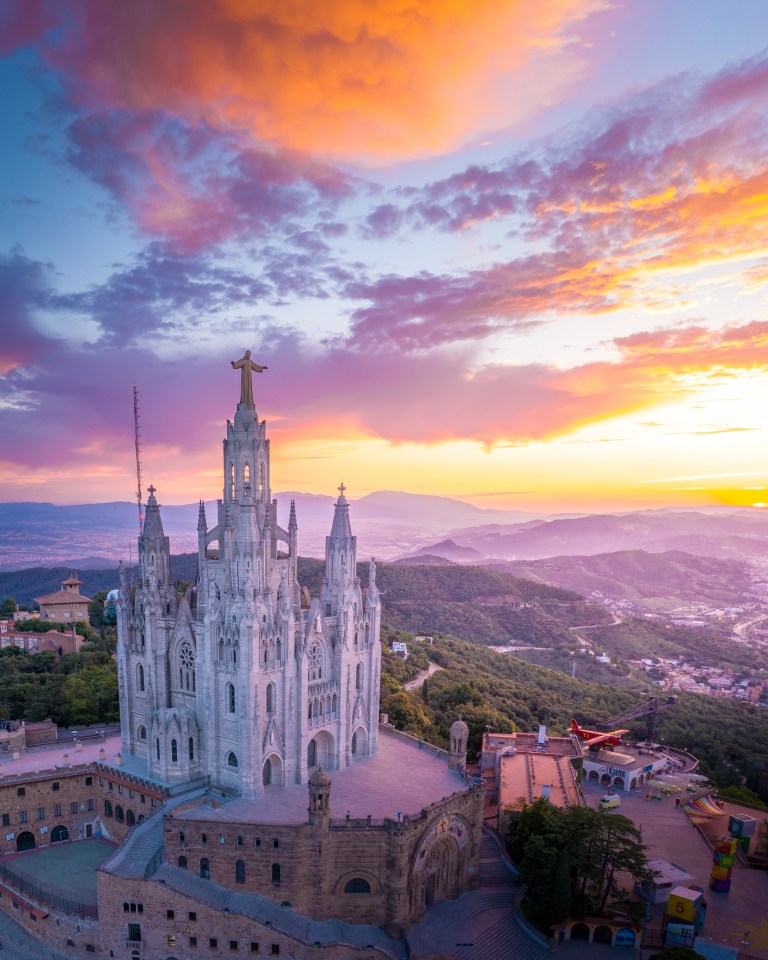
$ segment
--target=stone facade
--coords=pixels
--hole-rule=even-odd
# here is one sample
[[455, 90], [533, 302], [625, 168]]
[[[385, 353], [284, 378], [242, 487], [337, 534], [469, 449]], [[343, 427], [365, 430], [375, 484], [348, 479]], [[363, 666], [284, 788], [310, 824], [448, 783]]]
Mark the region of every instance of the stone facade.
[[411, 818], [377, 821], [370, 818], [331, 819], [327, 811], [318, 814], [310, 808], [306, 825], [224, 822], [213, 809], [209, 819], [186, 819], [183, 811], [176, 810], [164, 818], [165, 861], [208, 879], [225, 888], [254, 893], [318, 920], [336, 918], [353, 923], [375, 924], [395, 932], [422, 918], [427, 903], [455, 897], [473, 886], [479, 867], [479, 838], [482, 827], [482, 789], [469, 788]]
[[349, 766], [355, 758], [376, 753], [380, 664], [380, 608], [373, 561], [365, 589], [356, 576], [356, 539], [351, 532], [349, 509], [342, 484], [326, 546], [326, 567], [321, 596], [308, 602], [296, 579], [298, 521], [293, 503], [287, 530], [276, 524], [277, 502], [271, 498], [269, 444], [265, 421], [259, 421], [253, 403], [241, 402], [224, 440], [224, 488], [214, 525], [210, 528], [201, 502], [198, 525], [199, 582], [180, 598], [172, 575], [169, 538], [164, 535], [159, 506], [151, 487], [139, 543], [140, 582], [132, 590], [123, 576], [117, 616], [123, 754], [146, 761], [149, 776], [172, 784], [207, 779], [217, 790], [253, 798], [272, 786], [305, 782], [318, 763], [331, 770]]
[[[177, 591], [155, 491], [151, 486], [139, 542], [139, 577], [133, 586], [123, 573], [117, 610], [121, 751], [102, 749], [91, 765], [2, 779], [0, 805], [8, 835], [0, 852], [18, 851], [17, 832], [42, 810], [34, 845], [51, 842], [54, 823], [61, 841], [101, 835], [118, 846], [97, 872], [98, 906], [73, 917], [56, 904], [35, 902], [0, 878], [0, 906], [41, 941], [70, 955], [139, 959], [250, 955], [371, 960], [401, 956], [400, 933], [423, 916], [427, 904], [456, 896], [478, 883], [484, 788], [465, 779], [467, 725], [454, 723], [449, 753], [402, 735], [386, 734], [379, 751], [380, 603], [373, 561], [364, 588], [356, 576], [356, 546], [342, 484], [326, 545], [324, 578], [320, 596], [312, 600], [297, 582], [298, 521], [293, 503], [287, 528], [280, 528], [270, 486], [270, 455], [265, 422], [257, 419], [249, 379], [243, 374], [241, 401], [224, 439], [224, 491], [210, 528], [201, 502], [198, 523], [199, 579], [182, 597]], [[332, 816], [334, 775], [344, 807], [358, 808], [340, 819]], [[380, 817], [356, 815], [359, 810], [380, 810]], [[266, 809], [276, 811], [277, 824], [264, 817]]]

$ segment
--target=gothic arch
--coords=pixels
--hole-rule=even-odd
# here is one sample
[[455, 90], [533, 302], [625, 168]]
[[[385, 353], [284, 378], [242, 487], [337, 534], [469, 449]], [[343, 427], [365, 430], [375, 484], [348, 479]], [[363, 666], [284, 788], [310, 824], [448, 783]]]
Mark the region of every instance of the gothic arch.
[[310, 682], [320, 680], [325, 676], [327, 677], [327, 651], [324, 643], [319, 637], [314, 637], [307, 647], [307, 677]]
[[262, 785], [266, 787], [283, 786], [283, 769], [282, 760], [279, 755], [273, 753], [265, 760], [262, 771]]
[[194, 641], [190, 641], [189, 637], [184, 636], [176, 643], [172, 652], [172, 668], [173, 685], [178, 684], [179, 691], [192, 693], [196, 692], [196, 673], [195, 669], [196, 659]]
[[351, 742], [351, 751], [353, 756], [364, 756], [368, 754], [368, 736], [367, 731], [364, 726], [360, 725], [355, 730], [352, 735]]
[[139, 692], [145, 692], [145, 674], [143, 665], [140, 662], [137, 666], [137, 688]]

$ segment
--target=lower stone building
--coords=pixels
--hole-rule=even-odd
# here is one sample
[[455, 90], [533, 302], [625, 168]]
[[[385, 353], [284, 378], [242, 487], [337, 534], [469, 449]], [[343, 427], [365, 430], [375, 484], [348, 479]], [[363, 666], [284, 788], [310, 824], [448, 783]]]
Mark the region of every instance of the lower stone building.
[[[484, 787], [466, 780], [459, 757], [382, 726], [378, 754], [330, 774], [318, 767], [307, 784], [269, 790], [259, 799], [225, 796], [203, 784], [193, 788], [154, 781], [133, 770], [116, 737], [69, 752], [76, 764], [58, 748], [32, 752], [0, 762], [0, 906], [35, 937], [68, 955], [113, 958], [181, 958], [252, 955], [304, 958], [399, 957], [401, 933], [422, 917], [428, 904], [457, 896], [477, 884]], [[91, 903], [80, 901], [77, 880], [67, 900], [18, 882], [19, 866], [34, 848], [65, 846], [76, 854], [78, 841], [99, 837], [107, 855], [96, 872], [97, 897]]]

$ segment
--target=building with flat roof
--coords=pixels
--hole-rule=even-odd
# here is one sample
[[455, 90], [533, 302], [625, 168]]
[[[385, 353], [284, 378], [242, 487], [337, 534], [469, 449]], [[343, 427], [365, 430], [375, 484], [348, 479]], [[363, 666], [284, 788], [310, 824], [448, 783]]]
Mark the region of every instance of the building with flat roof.
[[486, 733], [483, 739], [481, 758], [481, 777], [486, 786], [486, 820], [497, 821], [499, 832], [505, 833], [509, 813], [520, 808], [523, 803], [530, 803], [542, 797], [559, 807], [579, 805], [581, 800], [578, 784], [582, 760], [581, 741], [575, 737], [549, 737], [543, 724], [537, 733]]

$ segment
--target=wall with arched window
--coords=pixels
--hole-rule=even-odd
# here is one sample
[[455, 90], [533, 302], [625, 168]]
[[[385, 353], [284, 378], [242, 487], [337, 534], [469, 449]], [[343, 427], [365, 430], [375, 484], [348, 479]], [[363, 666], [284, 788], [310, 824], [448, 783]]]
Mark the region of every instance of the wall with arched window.
[[227, 707], [227, 712], [234, 715], [236, 708], [236, 694], [234, 685], [231, 683], [227, 683], [225, 691], [225, 696]]

